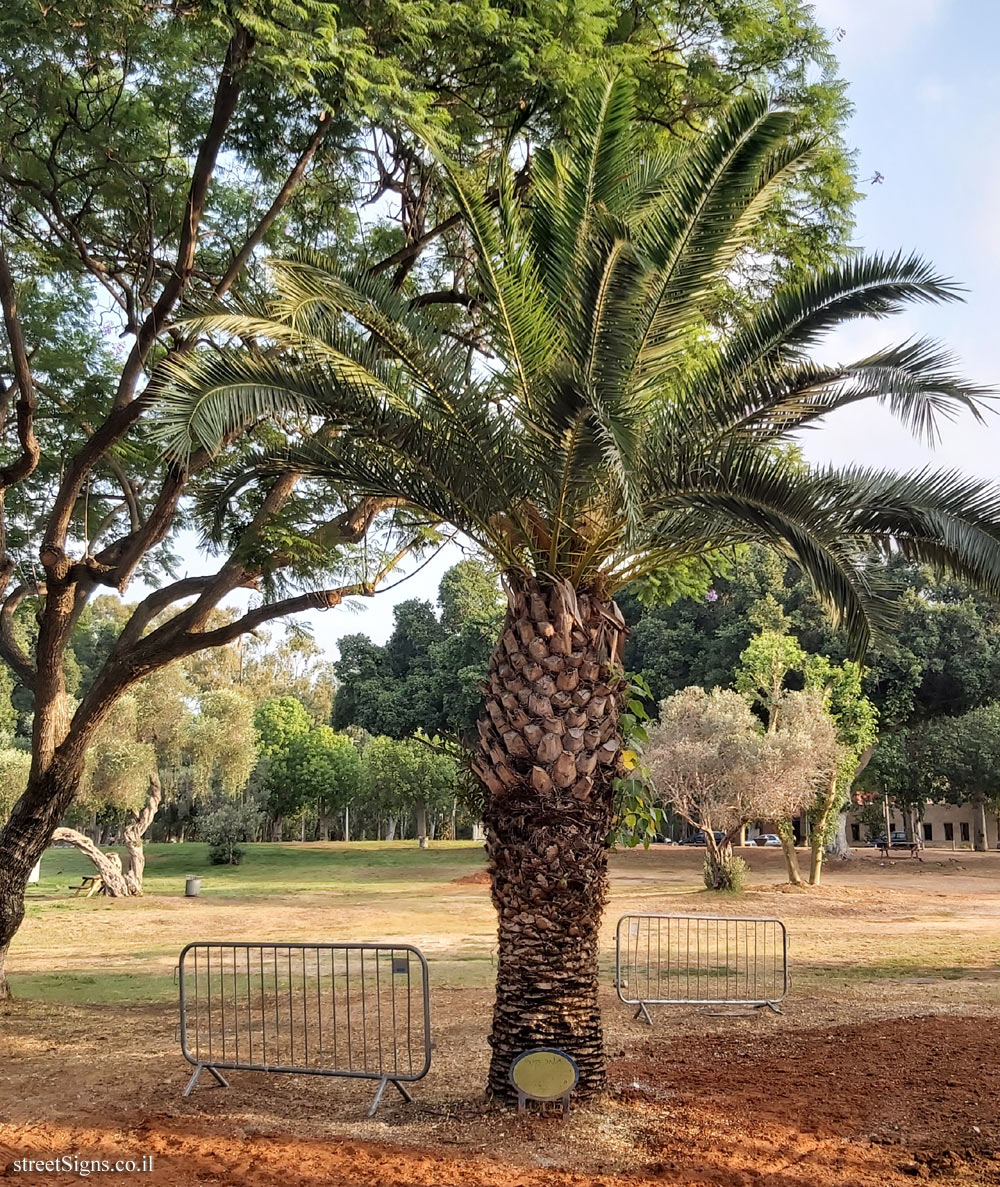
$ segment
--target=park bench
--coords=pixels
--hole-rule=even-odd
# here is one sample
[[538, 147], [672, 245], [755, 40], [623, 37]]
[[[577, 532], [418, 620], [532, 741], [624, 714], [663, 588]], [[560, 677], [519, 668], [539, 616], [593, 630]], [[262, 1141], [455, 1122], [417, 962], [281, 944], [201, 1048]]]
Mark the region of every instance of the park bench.
[[74, 897], [78, 897], [82, 894], [88, 898], [96, 894], [106, 894], [106, 889], [104, 885], [103, 880], [99, 875], [83, 876], [80, 884], [76, 886], [71, 886], [67, 888], [74, 891]]
[[878, 845], [878, 851], [880, 856], [891, 857], [894, 851], [908, 851], [910, 857], [922, 861], [921, 853], [922, 847], [921, 842], [915, 840], [913, 841], [906, 841], [892, 842], [884, 841]]

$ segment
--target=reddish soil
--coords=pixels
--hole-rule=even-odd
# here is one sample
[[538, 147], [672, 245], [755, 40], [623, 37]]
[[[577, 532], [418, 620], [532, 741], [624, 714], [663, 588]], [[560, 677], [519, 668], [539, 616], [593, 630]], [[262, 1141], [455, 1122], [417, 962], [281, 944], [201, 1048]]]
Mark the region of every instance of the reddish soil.
[[486, 870], [479, 870], [472, 873], [455, 878], [451, 880], [451, 884], [458, 885], [477, 885], [486, 886], [490, 885], [490, 877]]
[[[284, 1187], [615, 1187], [651, 1183], [719, 1187], [876, 1187], [922, 1179], [955, 1186], [1000, 1184], [1000, 1033], [992, 1017], [945, 1015], [804, 1030], [771, 1028], [763, 1019], [737, 1031], [708, 1033], [654, 1031], [612, 1053], [612, 1084], [607, 1099], [577, 1108], [569, 1121], [492, 1112], [473, 1100], [419, 1099], [410, 1107], [388, 1103], [377, 1122], [355, 1123], [356, 1132], [387, 1134], [378, 1141], [323, 1136], [362, 1105], [355, 1087], [345, 1113], [338, 1086], [286, 1077], [234, 1076], [230, 1093], [201, 1088], [188, 1103], [178, 1097], [176, 1084], [157, 1082], [152, 1068], [99, 1077], [106, 1094], [93, 1097], [69, 1076], [70, 1101], [47, 1080], [27, 1107], [35, 1115], [40, 1098], [51, 1102], [44, 1116], [25, 1117], [25, 1098], [0, 1097], [11, 1122], [0, 1126], [0, 1176], [15, 1182], [60, 1185], [80, 1182], [74, 1173], [17, 1174], [13, 1160], [75, 1154], [81, 1159], [154, 1158], [153, 1173], [124, 1176], [160, 1187], [188, 1187], [208, 1183]], [[91, 1182], [123, 1182], [123, 1176], [96, 1173]]]

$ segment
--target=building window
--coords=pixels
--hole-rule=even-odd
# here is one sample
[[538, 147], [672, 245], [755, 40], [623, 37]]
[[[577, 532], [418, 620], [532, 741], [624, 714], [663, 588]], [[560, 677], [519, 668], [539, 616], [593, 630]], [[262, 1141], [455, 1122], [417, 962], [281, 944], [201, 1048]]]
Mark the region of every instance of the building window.
[[950, 822], [946, 822], [944, 825], [944, 839], [949, 842], [954, 840], [954, 825]]
[[960, 824], [961, 836], [961, 841], [964, 843], [969, 843], [970, 839], [970, 827], [967, 822], [963, 822]]
[[933, 825], [929, 823], [923, 823], [923, 832], [925, 841], [933, 841]]
[[860, 825], [856, 823], [851, 825], [851, 838], [853, 842], [860, 842]]

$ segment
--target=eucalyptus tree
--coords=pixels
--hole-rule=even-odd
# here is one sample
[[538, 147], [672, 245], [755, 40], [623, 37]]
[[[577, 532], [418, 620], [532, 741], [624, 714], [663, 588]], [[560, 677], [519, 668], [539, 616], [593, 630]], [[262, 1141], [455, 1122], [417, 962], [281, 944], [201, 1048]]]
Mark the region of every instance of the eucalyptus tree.
[[449, 165], [452, 190], [477, 254], [476, 310], [487, 331], [491, 357], [470, 370], [465, 349], [392, 288], [315, 255], [274, 264], [277, 298], [265, 309], [211, 315], [198, 330], [265, 342], [266, 351], [223, 345], [188, 358], [159, 409], [164, 431], [181, 457], [218, 450], [234, 427], [274, 415], [309, 414], [327, 425], [326, 434], [234, 463], [228, 498], [293, 471], [326, 480], [339, 489], [412, 507], [465, 533], [504, 574], [508, 612], [490, 662], [475, 765], [483, 790], [493, 899], [499, 915], [498, 969], [489, 1086], [507, 1098], [510, 1060], [528, 1046], [555, 1045], [575, 1056], [584, 1093], [600, 1089], [606, 1077], [598, 996], [599, 925], [607, 891], [607, 844], [621, 751], [623, 620], [613, 595], [632, 582], [714, 548], [750, 541], [767, 543], [793, 556], [837, 615], [857, 652], [886, 621], [889, 603], [868, 579], [871, 550], [942, 564], [993, 593], [1000, 591], [1000, 491], [957, 474], [806, 467], [781, 448], [795, 433], [836, 409], [867, 398], [884, 402], [911, 429], [930, 434], [939, 413], [978, 408], [978, 391], [954, 374], [949, 358], [933, 343], [913, 340], [843, 365], [819, 365], [809, 353], [824, 333], [856, 317], [888, 315], [912, 302], [954, 300], [957, 288], [914, 255], [858, 256], [770, 290], [735, 310], [728, 299], [734, 266], [791, 177], [808, 165], [817, 143], [794, 133], [795, 118], [756, 94], [738, 98], [703, 136], [659, 154], [638, 151], [632, 86], [618, 76], [594, 85], [583, 99], [585, 136], [535, 156], [528, 200], [519, 202], [515, 169], [505, 163], [486, 187]]

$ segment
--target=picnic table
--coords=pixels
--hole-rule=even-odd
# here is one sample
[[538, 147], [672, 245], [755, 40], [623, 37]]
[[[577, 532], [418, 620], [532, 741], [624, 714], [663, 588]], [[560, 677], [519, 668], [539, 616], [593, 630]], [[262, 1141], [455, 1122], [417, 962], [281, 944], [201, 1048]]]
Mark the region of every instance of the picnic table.
[[883, 841], [879, 843], [878, 848], [879, 854], [886, 857], [890, 857], [893, 851], [905, 850], [909, 852], [910, 857], [922, 861], [920, 854], [923, 846], [920, 841], [914, 840], [912, 841]]
[[74, 891], [74, 897], [78, 897], [82, 894], [86, 899], [95, 895], [101, 895], [106, 894], [106, 889], [100, 875], [82, 876], [81, 883], [77, 886], [71, 886], [68, 888]]

